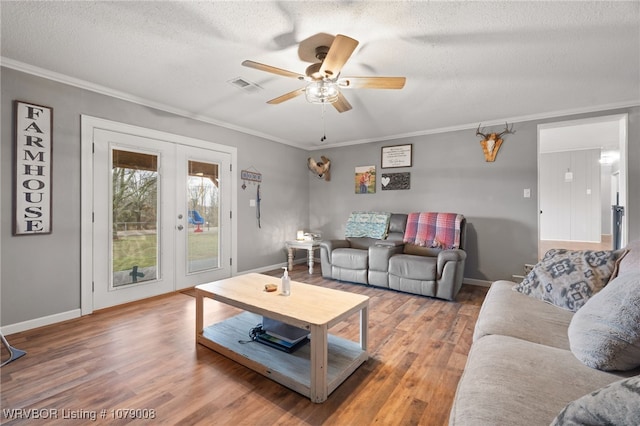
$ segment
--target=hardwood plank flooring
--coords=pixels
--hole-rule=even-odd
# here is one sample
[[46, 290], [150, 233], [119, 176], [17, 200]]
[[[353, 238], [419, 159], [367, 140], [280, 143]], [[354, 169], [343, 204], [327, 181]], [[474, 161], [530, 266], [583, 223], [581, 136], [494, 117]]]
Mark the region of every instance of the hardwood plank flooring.
[[[322, 279], [318, 267], [313, 275], [308, 275], [306, 265], [296, 265], [290, 275], [293, 280], [367, 295], [371, 298], [369, 314], [370, 358], [321, 404], [314, 404], [308, 399], [200, 345], [195, 344], [195, 299], [186, 292], [171, 294], [100, 311], [78, 319], [7, 336], [12, 346], [27, 351], [27, 355], [1, 368], [1, 424], [34, 424], [34, 419], [15, 419], [16, 410], [24, 416], [39, 413], [38, 425], [56, 424], [75, 425], [93, 424], [284, 425], [440, 425], [447, 424], [452, 400], [470, 348], [473, 330], [487, 288], [464, 285], [455, 303], [365, 286]], [[205, 304], [205, 323], [213, 323], [237, 313], [237, 309], [206, 299]], [[330, 329], [333, 334], [356, 340], [359, 332], [358, 315], [354, 316]], [[146, 410], [155, 414], [155, 419], [116, 418], [127, 409]], [[278, 277], [281, 270], [266, 273]], [[94, 412], [97, 420], [89, 419]]]

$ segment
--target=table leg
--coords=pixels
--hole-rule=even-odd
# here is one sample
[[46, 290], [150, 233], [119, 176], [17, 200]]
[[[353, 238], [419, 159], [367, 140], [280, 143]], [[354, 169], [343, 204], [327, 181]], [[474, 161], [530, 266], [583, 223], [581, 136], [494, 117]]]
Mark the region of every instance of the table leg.
[[196, 345], [198, 342], [198, 338], [202, 333], [204, 329], [203, 302], [204, 298], [197, 288], [195, 291], [196, 305], [195, 328]]
[[294, 249], [295, 248], [289, 247], [288, 250], [288, 268], [290, 272], [293, 268]]
[[368, 345], [368, 306], [365, 306], [360, 312], [360, 345], [362, 350], [366, 352]]
[[313, 274], [314, 260], [314, 250], [313, 248], [309, 248], [308, 251], [308, 260], [309, 274]]
[[310, 360], [311, 365], [310, 390], [310, 398], [313, 403], [321, 403], [327, 400], [328, 394], [327, 368], [328, 362], [328, 328], [325, 324], [324, 326], [311, 325]]

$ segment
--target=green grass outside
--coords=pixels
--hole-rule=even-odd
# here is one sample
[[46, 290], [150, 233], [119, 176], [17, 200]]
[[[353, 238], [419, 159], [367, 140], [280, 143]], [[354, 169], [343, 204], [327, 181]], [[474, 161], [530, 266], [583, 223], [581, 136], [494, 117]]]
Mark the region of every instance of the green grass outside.
[[[113, 271], [122, 271], [131, 270], [134, 266], [138, 266], [139, 268], [153, 266], [157, 265], [157, 235], [153, 234], [139, 235], [121, 236], [117, 239], [113, 241]], [[189, 229], [188, 239], [188, 248], [191, 260], [198, 260], [216, 258], [218, 255], [218, 230], [209, 232], [195, 233]]]

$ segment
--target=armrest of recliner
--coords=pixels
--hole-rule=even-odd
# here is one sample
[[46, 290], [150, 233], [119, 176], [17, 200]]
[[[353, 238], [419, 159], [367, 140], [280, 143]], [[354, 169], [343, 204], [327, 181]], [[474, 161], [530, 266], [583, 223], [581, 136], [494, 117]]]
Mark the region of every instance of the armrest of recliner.
[[330, 261], [332, 251], [338, 248], [348, 248], [351, 246], [348, 240], [340, 240], [334, 239], [336, 240], [324, 240], [320, 242], [321, 253], [325, 253]]
[[387, 244], [389, 245], [377, 244], [376, 245], [369, 247], [369, 267], [371, 270], [387, 272], [390, 257], [396, 254], [401, 254], [403, 251], [403, 244], [397, 245]]
[[332, 254], [333, 250], [340, 248], [347, 248], [351, 247], [349, 241], [345, 240], [324, 240], [320, 242], [320, 253], [322, 276], [325, 278], [333, 278], [332, 273]]
[[444, 270], [445, 265], [449, 262], [457, 262], [465, 260], [467, 256], [465, 251], [460, 249], [447, 249], [439, 252], [437, 258], [437, 273], [440, 278]]

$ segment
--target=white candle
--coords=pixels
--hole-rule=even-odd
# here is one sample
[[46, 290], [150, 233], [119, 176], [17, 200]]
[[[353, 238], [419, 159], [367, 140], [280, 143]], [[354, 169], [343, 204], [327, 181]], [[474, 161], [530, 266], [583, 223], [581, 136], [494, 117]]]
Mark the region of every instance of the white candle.
[[298, 230], [297, 233], [297, 240], [303, 240], [304, 238], [304, 231], [300, 230]]

